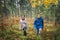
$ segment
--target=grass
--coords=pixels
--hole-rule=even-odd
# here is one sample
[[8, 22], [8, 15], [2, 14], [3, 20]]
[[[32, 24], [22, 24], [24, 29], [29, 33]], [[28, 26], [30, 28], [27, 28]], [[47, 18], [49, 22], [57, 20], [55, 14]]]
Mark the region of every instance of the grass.
[[[23, 31], [20, 29], [19, 28], [20, 24], [16, 23], [18, 24], [11, 25], [13, 26], [11, 27], [6, 28], [5, 26], [6, 30], [3, 31], [3, 35], [2, 36], [2, 31], [0, 30], [0, 39], [3, 39], [1, 37], [5, 37], [4, 38], [3, 40], [43, 40], [43, 37], [41, 35], [37, 36], [36, 33], [36, 32], [33, 27], [33, 25], [34, 19], [27, 19], [28, 23], [29, 30], [28, 28], [27, 33], [28, 33], [26, 37], [24, 36], [23, 35]], [[51, 32], [49, 31], [55, 32], [56, 28], [55, 30], [55, 27], [49, 25], [49, 23], [44, 23], [44, 31], [42, 35], [45, 35], [47, 34], [47, 32]], [[51, 30], [51, 29], [52, 29], [53, 30]], [[50, 34], [51, 34], [52, 33], [50, 33]], [[45, 36], [45, 37], [46, 37], [47, 36]]]

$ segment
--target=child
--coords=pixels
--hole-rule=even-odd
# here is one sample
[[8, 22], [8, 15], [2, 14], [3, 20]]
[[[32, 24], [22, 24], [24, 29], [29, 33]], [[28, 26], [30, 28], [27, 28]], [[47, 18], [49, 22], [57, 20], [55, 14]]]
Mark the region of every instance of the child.
[[25, 19], [25, 15], [22, 15], [22, 17], [20, 21], [20, 25], [23, 30], [24, 36], [28, 35], [27, 34], [26, 32], [27, 28], [27, 21]]
[[39, 33], [40, 35], [44, 26], [43, 18], [41, 17], [39, 13], [38, 13], [37, 17], [34, 22], [34, 29], [38, 30], [37, 31], [37, 36]]

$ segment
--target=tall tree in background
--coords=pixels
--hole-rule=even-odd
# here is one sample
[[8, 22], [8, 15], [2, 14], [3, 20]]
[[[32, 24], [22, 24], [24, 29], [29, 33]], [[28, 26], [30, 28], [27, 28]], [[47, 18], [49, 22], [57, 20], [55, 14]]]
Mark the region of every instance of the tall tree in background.
[[12, 17], [13, 15], [14, 17], [15, 12], [14, 14], [16, 7], [15, 3], [16, 5], [16, 0], [8, 0], [8, 7], [10, 11]]
[[27, 18], [28, 15], [32, 16], [30, 15], [31, 13], [30, 14], [31, 11], [31, 6], [29, 0], [21, 0], [17, 3], [21, 5], [20, 6], [21, 14], [25, 14]]
[[[4, 0], [0, 0], [0, 16], [1, 14], [0, 21], [0, 27], [2, 30], [2, 31], [6, 28], [5, 27], [3, 24], [3, 18], [8, 17], [10, 13], [9, 9], [5, 6], [7, 6], [6, 3], [8, 1]], [[2, 33], [3, 33], [4, 32], [2, 32]]]

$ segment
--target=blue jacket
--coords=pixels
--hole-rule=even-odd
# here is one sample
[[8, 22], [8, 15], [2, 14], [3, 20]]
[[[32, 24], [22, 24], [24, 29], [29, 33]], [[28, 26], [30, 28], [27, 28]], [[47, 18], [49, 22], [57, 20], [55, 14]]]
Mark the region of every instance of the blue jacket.
[[37, 29], [42, 28], [43, 30], [44, 24], [42, 17], [38, 18], [36, 18], [34, 22], [34, 29], [36, 29], [39, 28]]

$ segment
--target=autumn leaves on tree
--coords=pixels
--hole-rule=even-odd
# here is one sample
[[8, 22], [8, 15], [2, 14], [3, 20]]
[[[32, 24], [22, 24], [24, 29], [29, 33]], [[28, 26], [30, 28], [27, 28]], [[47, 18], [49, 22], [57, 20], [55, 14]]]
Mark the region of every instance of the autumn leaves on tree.
[[44, 4], [45, 8], [49, 8], [47, 7], [52, 4], [57, 5], [58, 4], [58, 0], [37, 0], [39, 1], [35, 0], [30, 0], [31, 6], [34, 8], [40, 5], [40, 4]]

